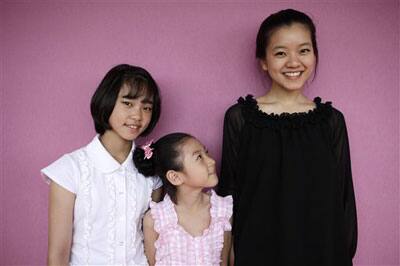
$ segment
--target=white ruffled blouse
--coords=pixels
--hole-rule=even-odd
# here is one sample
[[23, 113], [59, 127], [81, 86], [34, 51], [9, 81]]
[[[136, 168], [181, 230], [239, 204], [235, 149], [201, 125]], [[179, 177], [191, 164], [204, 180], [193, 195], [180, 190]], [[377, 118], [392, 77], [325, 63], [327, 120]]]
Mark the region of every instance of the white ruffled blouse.
[[53, 181], [76, 195], [74, 211], [73, 237], [70, 261], [70, 265], [147, 265], [143, 247], [142, 219], [145, 212], [149, 207], [152, 191], [160, 187], [162, 183], [158, 177], [146, 178], [138, 172], [132, 161], [132, 151], [122, 164], [118, 163], [107, 151], [101, 143], [98, 135], [88, 145], [71, 153], [64, 155], [52, 164], [41, 170], [46, 179]]

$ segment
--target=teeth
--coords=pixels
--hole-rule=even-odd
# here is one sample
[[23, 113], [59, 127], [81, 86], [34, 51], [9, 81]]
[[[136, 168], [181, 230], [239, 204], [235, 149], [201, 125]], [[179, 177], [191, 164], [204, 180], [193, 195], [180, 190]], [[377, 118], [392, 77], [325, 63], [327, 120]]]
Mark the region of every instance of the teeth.
[[127, 125], [129, 128], [134, 129], [138, 129], [139, 127], [140, 126], [132, 125]]
[[285, 72], [284, 74], [291, 77], [299, 76], [301, 73], [300, 71], [296, 72]]

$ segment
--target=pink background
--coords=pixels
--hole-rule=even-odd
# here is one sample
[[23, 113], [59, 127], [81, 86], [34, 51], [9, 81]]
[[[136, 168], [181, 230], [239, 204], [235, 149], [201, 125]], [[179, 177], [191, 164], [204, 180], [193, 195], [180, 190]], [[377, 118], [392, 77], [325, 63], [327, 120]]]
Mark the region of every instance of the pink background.
[[0, 265], [39, 265], [45, 263], [47, 244], [47, 206], [48, 186], [40, 179], [39, 170], [66, 152], [71, 151], [89, 142], [94, 134], [89, 108], [90, 97], [103, 76], [113, 66], [120, 63], [136, 64], [148, 69], [160, 85], [163, 98], [163, 111], [161, 120], [151, 137], [156, 137], [172, 131], [187, 131], [199, 137], [219, 162], [220, 158], [224, 111], [239, 97], [247, 94], [262, 95], [265, 83], [254, 56], [255, 38], [259, 25], [264, 18], [273, 12], [290, 7], [299, 9], [311, 14], [317, 26], [320, 57], [318, 76], [306, 91], [310, 97], [321, 96], [323, 100], [330, 100], [345, 114], [349, 131], [359, 222], [359, 242], [355, 265], [399, 265], [399, 1], [346, 1], [294, 1], [200, 2], [121, 2], [112, 4], [105, 2], [62, 2], [0, 1], [1, 63], [1, 238]]

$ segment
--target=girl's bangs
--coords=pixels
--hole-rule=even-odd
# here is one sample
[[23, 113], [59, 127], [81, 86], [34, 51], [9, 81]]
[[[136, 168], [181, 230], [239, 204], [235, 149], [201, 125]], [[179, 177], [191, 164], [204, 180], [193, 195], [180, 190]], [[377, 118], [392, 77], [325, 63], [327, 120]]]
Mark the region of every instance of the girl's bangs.
[[150, 86], [149, 85], [147, 80], [140, 78], [133, 78], [135, 79], [128, 80], [124, 83], [130, 88], [129, 94], [125, 96], [134, 99], [144, 96], [145, 96], [145, 100], [152, 101], [153, 99], [154, 93], [154, 89]]

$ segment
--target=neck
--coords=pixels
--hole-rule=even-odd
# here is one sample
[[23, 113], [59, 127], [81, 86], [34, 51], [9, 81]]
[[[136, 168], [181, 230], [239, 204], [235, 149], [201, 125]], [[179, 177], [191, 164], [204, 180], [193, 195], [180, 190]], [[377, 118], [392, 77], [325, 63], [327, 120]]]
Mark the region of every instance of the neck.
[[269, 103], [270, 101], [275, 102], [279, 102], [285, 104], [289, 104], [297, 102], [306, 100], [307, 99], [304, 95], [302, 91], [303, 90], [297, 89], [299, 90], [289, 90], [281, 88], [280, 86], [274, 83], [273, 83], [270, 89], [267, 94], [260, 98], [263, 98], [268, 99]]
[[197, 209], [199, 207], [203, 204], [204, 200], [204, 193], [202, 192], [203, 188], [195, 189], [186, 189], [183, 187], [179, 187], [176, 192], [177, 205], [186, 209], [193, 210]]
[[131, 151], [132, 146], [132, 142], [128, 141], [125, 140], [119, 137], [115, 136], [115, 133], [109, 130], [107, 130], [104, 134], [100, 136], [100, 140], [103, 145], [107, 151], [111, 154], [111, 156], [115, 159], [120, 163], [123, 163], [128, 156], [130, 151]]

